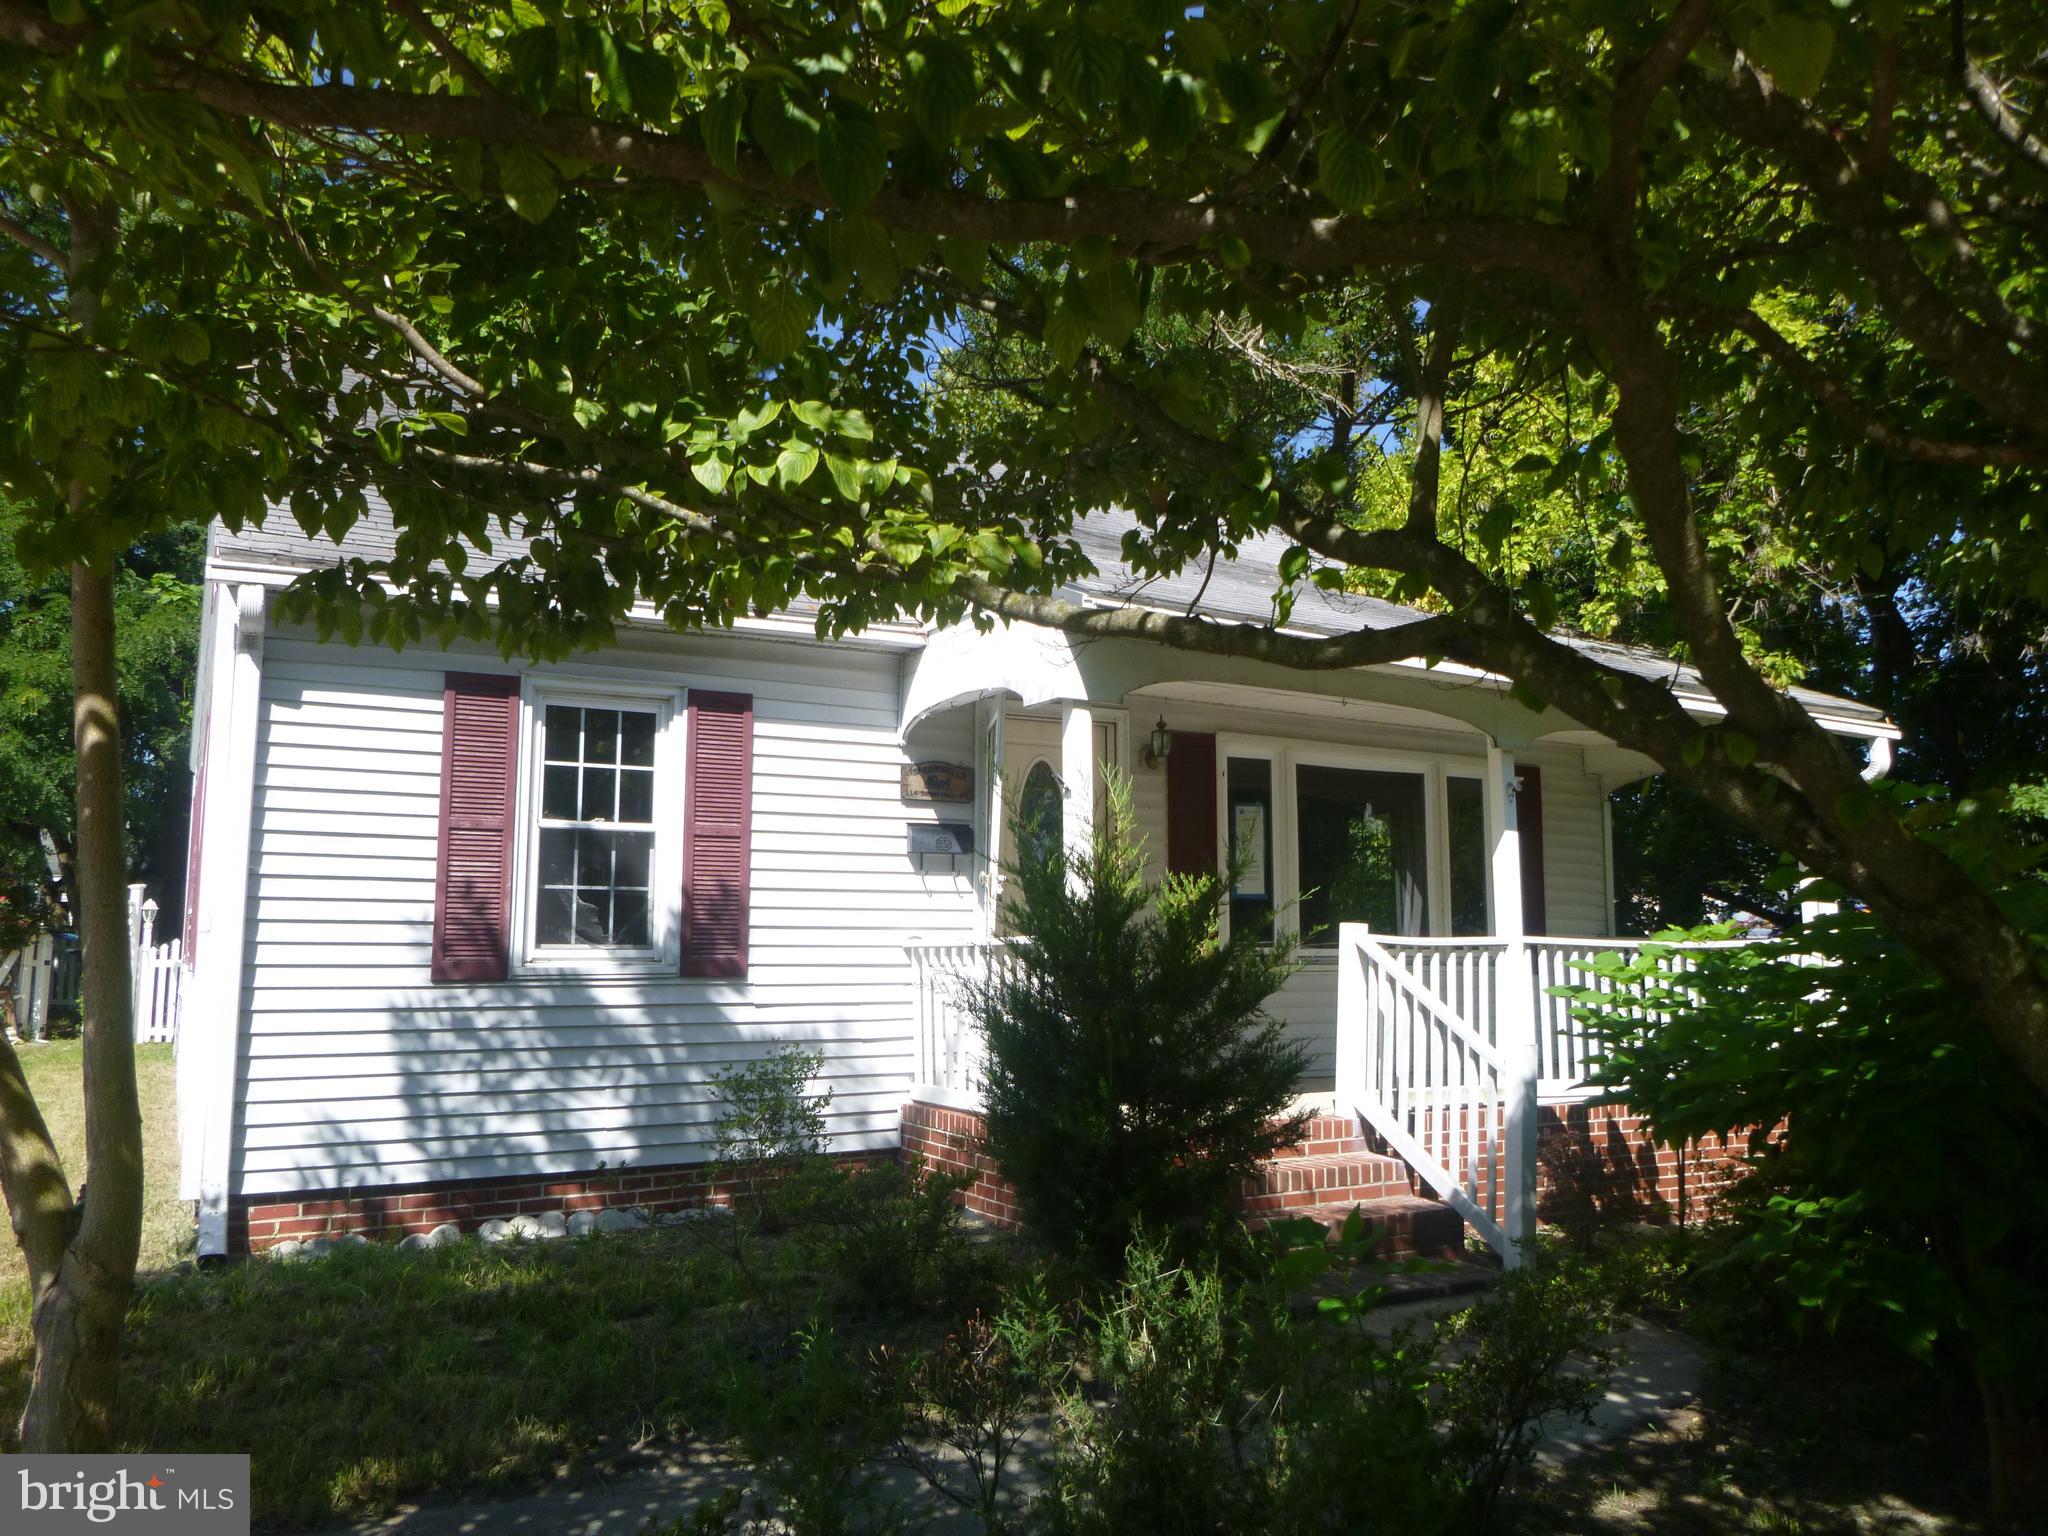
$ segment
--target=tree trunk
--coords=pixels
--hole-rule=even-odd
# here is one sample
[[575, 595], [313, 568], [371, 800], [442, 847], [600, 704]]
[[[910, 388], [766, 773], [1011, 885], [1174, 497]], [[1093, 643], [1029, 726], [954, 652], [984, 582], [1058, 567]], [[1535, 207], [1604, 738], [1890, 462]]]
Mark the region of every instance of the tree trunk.
[[53, 1275], [36, 1295], [33, 1312], [34, 1374], [20, 1428], [24, 1451], [89, 1453], [110, 1447], [118, 1382], [120, 1344], [138, 1256], [143, 1191], [142, 1140], [135, 1070], [126, 901], [125, 834], [111, 572], [80, 563], [72, 567], [72, 623], [77, 811], [77, 895], [84, 968], [84, 1090], [88, 1181], [80, 1189], [73, 1232]]

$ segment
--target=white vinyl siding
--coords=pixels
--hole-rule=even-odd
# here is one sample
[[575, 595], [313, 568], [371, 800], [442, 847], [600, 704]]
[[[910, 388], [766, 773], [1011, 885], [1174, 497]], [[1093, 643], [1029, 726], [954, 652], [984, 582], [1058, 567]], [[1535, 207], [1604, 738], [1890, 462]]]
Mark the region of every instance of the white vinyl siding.
[[280, 635], [266, 649], [255, 793], [238, 1100], [237, 1193], [249, 1194], [691, 1162], [709, 1154], [712, 1073], [792, 1041], [824, 1051], [834, 1137], [842, 1149], [893, 1147], [910, 1073], [913, 1019], [907, 940], [966, 941], [976, 917], [966, 870], [920, 869], [905, 852], [906, 821], [941, 818], [941, 810], [900, 801], [900, 767], [911, 758], [972, 762], [968, 722], [954, 717], [897, 745], [898, 660], [889, 654], [781, 642], [648, 638], [536, 676], [744, 692], [755, 697], [750, 973], [742, 980], [537, 978], [487, 984], [430, 982], [444, 670], [495, 670], [495, 659], [423, 649], [393, 655]]

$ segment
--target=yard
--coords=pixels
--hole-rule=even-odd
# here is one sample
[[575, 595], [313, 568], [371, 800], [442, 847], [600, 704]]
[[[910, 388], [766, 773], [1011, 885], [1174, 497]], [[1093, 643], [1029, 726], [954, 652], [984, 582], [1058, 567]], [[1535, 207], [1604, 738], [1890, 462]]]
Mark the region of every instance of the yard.
[[[190, 1205], [177, 1199], [178, 1155], [173, 1047], [166, 1045], [138, 1046], [136, 1061], [144, 1139], [145, 1197], [139, 1268], [144, 1275], [166, 1270], [191, 1253], [194, 1239]], [[82, 1095], [82, 1042], [75, 1038], [16, 1045], [29, 1086], [46, 1120], [74, 1187], [84, 1167], [84, 1117]], [[10, 1237], [0, 1253], [0, 1363], [13, 1361], [25, 1347], [27, 1295], [21, 1255]], [[7, 1392], [0, 1390], [0, 1405], [12, 1401]]]
[[[891, 1199], [848, 1222], [843, 1208], [770, 1232], [722, 1219], [582, 1240], [402, 1252], [386, 1245], [341, 1250], [320, 1261], [253, 1261], [210, 1272], [183, 1270], [145, 1282], [133, 1309], [121, 1413], [121, 1443], [252, 1453], [258, 1529], [295, 1530], [387, 1511], [407, 1501], [528, 1491], [646, 1465], [646, 1450], [740, 1440], [785, 1494], [823, 1452], [814, 1432], [861, 1434], [865, 1398], [820, 1372], [805, 1340], [836, 1339], [834, 1361], [860, 1366], [932, 1348], [965, 1317], [1027, 1287], [1038, 1258], [1010, 1241], [971, 1241]], [[1967, 1404], [1933, 1406], [1931, 1383], [1853, 1348], [1728, 1348], [1711, 1340], [1706, 1397], [1669, 1426], [1526, 1481], [1503, 1509], [1502, 1529], [1521, 1532], [1846, 1533], [1969, 1531], [1980, 1482]], [[0, 1348], [0, 1402], [18, 1402], [27, 1362], [18, 1331]], [[790, 1407], [815, 1418], [812, 1441], [791, 1441]]]

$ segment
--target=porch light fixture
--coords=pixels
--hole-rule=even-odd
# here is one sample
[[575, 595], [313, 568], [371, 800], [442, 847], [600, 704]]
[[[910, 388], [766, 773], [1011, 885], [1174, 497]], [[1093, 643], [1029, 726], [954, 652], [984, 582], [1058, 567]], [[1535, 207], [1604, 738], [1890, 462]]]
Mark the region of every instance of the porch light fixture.
[[1148, 743], [1141, 755], [1144, 765], [1148, 768], [1158, 768], [1169, 755], [1172, 743], [1172, 734], [1161, 716], [1150, 734]]

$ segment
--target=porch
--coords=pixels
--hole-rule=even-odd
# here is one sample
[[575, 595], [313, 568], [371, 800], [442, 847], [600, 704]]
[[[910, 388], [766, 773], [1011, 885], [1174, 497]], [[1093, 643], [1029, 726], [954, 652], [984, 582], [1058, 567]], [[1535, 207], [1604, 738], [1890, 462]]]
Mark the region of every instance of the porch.
[[[1332, 998], [1328, 1016], [1334, 1068], [1330, 1086], [1305, 1082], [1303, 1102], [1333, 1119], [1327, 1137], [1363, 1133], [1363, 1145], [1400, 1163], [1409, 1181], [1456, 1213], [1511, 1267], [1535, 1230], [1539, 1181], [1538, 1124], [1590, 1098], [1596, 1043], [1556, 987], [1599, 984], [1585, 964], [1603, 952], [1635, 952], [1651, 941], [1624, 938], [1535, 936], [1467, 938], [1396, 937], [1345, 922], [1333, 951], [1313, 956], [1294, 980]], [[914, 1102], [972, 1114], [982, 1111], [985, 1043], [968, 1005], [969, 993], [998, 967], [1018, 965], [1010, 940], [909, 946], [917, 998]], [[1388, 1192], [1385, 1168], [1363, 1175], [1347, 1166], [1331, 1184], [1337, 1195]], [[1658, 945], [1660, 971], [1683, 971], [1690, 963], [1687, 950]]]

